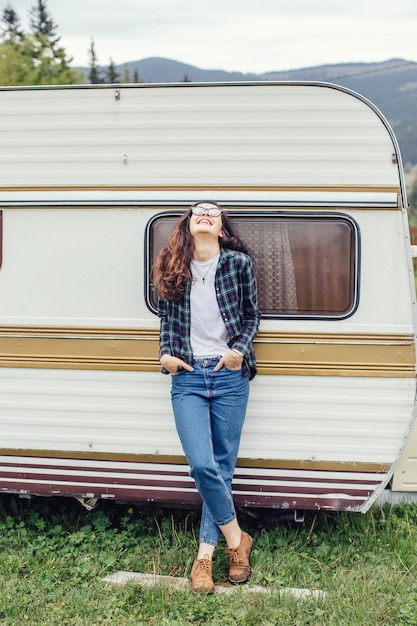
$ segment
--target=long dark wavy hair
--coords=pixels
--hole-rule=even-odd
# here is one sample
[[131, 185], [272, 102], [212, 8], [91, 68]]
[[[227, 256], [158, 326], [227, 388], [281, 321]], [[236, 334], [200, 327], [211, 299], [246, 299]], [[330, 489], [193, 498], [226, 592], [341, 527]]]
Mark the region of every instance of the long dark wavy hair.
[[249, 250], [236, 233], [229, 217], [222, 209], [218, 203], [210, 200], [204, 200], [195, 204], [182, 216], [178, 220], [166, 245], [161, 251], [156, 259], [154, 284], [157, 286], [161, 297], [176, 302], [180, 301], [185, 290], [187, 282], [192, 281], [190, 267], [194, 250], [194, 240], [190, 232], [189, 226], [193, 207], [203, 203], [210, 203], [222, 211], [221, 215], [223, 236], [219, 238], [220, 247], [235, 250], [249, 254]]

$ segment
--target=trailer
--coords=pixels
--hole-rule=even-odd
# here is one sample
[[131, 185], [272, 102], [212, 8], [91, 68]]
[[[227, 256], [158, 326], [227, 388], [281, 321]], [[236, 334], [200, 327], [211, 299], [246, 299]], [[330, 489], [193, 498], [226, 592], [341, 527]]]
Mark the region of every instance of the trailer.
[[152, 264], [178, 218], [194, 201], [213, 198], [224, 206], [251, 251], [257, 275], [262, 321], [255, 343], [259, 374], [253, 381], [233, 487], [236, 506], [258, 508], [367, 511], [388, 489], [401, 494], [417, 492], [416, 363], [416, 300], [401, 154], [394, 133], [378, 109], [358, 94], [330, 83], [265, 83], [138, 85], [0, 88], [0, 191], [1, 225], [0, 312], [0, 493], [75, 497], [86, 504], [103, 499], [197, 506], [200, 502], [179, 442], [171, 413], [169, 377], [162, 375], [158, 357], [159, 326]]

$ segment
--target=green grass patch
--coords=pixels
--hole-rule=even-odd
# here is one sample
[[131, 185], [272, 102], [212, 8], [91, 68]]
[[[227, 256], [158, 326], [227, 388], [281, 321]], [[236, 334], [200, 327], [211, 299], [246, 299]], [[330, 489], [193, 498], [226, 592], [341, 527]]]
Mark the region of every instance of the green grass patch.
[[[184, 626], [200, 624], [215, 626], [340, 626], [397, 626], [402, 625], [417, 626], [417, 505], [403, 505], [372, 509], [367, 515], [323, 512], [306, 514], [305, 522], [301, 524], [283, 518], [281, 512], [259, 511], [257, 519], [241, 511], [242, 525], [256, 538], [252, 557], [253, 573], [249, 583], [267, 586], [268, 593], [244, 594], [241, 588], [229, 595], [197, 596], [187, 589], [180, 590], [164, 586], [147, 588], [132, 584], [117, 589], [102, 582], [104, 577], [119, 570], [188, 577], [198, 544], [198, 513], [182, 510], [166, 510], [156, 507], [118, 506], [101, 503], [97, 511], [87, 512], [76, 502], [57, 498], [25, 500], [12, 496], [0, 496], [0, 626], [43, 625], [99, 626], [113, 624], [120, 626]], [[278, 593], [283, 586], [326, 591], [325, 599], [299, 599]], [[227, 562], [223, 543], [215, 552], [214, 576], [218, 580], [227, 580]]]

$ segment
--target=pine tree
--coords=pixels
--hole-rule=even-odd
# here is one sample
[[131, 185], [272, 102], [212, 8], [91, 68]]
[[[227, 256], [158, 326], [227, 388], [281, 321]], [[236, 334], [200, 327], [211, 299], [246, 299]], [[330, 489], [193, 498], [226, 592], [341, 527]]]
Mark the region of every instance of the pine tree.
[[101, 73], [101, 71], [97, 63], [97, 56], [95, 50], [95, 46], [94, 41], [92, 38], [89, 51], [90, 65], [90, 69], [88, 75], [89, 82], [92, 84], [99, 84], [104, 82]]
[[20, 25], [20, 20], [17, 14], [11, 6], [7, 5], [2, 16], [1, 21], [4, 25], [1, 32], [0, 55], [0, 84], [5, 85], [14, 85], [19, 86], [36, 82], [34, 72], [32, 54], [28, 52], [24, 33]]
[[21, 43], [24, 36], [22, 28], [21, 30], [20, 20], [17, 14], [11, 6], [12, 5], [7, 5], [4, 11], [2, 16], [1, 21], [5, 26], [2, 26], [1, 35], [0, 35], [3, 42], [8, 43]]
[[60, 38], [57, 34], [57, 27], [49, 13], [47, 7], [46, 0], [38, 0], [36, 5], [30, 10], [32, 34], [25, 37], [25, 42], [28, 48], [31, 52], [34, 68], [36, 68], [36, 84], [73, 84], [82, 81], [80, 73], [70, 68], [71, 59], [67, 58], [64, 48], [59, 45]]
[[55, 51], [60, 39], [56, 32], [57, 28], [48, 12], [46, 4], [46, 0], [38, 0], [37, 4], [30, 11], [32, 32], [33, 32], [35, 36], [43, 36], [48, 42], [52, 50]]
[[110, 62], [106, 72], [106, 83], [114, 84], [120, 81], [120, 76], [116, 69], [113, 59], [110, 58]]

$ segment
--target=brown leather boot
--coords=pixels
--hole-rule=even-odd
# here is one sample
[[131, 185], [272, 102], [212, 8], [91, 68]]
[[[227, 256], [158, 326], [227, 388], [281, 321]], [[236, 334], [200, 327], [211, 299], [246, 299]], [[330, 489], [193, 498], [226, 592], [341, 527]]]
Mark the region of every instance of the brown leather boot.
[[191, 573], [191, 587], [194, 592], [200, 592], [210, 594], [214, 592], [214, 583], [212, 579], [212, 562], [207, 555], [202, 559], [196, 559], [194, 562]]
[[249, 562], [249, 557], [253, 544], [253, 540], [251, 536], [245, 532], [242, 531], [241, 540], [240, 544], [237, 548], [233, 549], [228, 548], [227, 551], [229, 558], [230, 565], [229, 570], [229, 579], [232, 584], [242, 584], [246, 582], [250, 576], [251, 570]]

